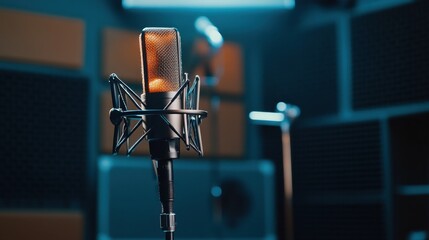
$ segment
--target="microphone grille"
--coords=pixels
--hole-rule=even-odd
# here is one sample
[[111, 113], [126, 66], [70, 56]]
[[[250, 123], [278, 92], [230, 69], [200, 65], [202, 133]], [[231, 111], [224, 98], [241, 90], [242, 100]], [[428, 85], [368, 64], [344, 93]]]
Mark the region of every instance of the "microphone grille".
[[174, 28], [144, 28], [140, 36], [140, 40], [142, 61], [143, 89], [147, 92], [160, 92], [175, 91], [179, 89], [181, 77], [181, 60], [180, 37], [179, 32]]

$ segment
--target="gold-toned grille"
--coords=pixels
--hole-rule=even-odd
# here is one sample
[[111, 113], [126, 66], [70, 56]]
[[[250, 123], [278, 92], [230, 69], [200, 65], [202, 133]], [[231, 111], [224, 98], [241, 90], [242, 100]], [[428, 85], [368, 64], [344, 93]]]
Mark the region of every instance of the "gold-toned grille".
[[144, 91], [152, 92], [159, 92], [176, 91], [180, 88], [181, 70], [181, 62], [180, 39], [179, 32], [174, 28], [145, 28], [140, 36], [142, 60], [142, 70]]

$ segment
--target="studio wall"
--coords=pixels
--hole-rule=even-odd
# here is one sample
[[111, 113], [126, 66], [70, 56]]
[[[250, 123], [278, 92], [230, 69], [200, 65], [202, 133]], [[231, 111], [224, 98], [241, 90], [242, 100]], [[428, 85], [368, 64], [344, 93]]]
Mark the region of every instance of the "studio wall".
[[[279, 101], [291, 102], [301, 107], [302, 115], [293, 125], [291, 134], [295, 197], [296, 239], [410, 239], [427, 234], [428, 229], [427, 200], [428, 193], [427, 176], [428, 155], [420, 150], [429, 146], [424, 133], [429, 130], [424, 118], [429, 110], [429, 93], [426, 89], [428, 76], [426, 66], [429, 62], [428, 45], [429, 4], [425, 1], [357, 1], [354, 7], [344, 9], [323, 7], [302, 9], [300, 17], [296, 17], [293, 25], [278, 44], [264, 55], [277, 60], [265, 64], [265, 78], [276, 75], [276, 80], [264, 85], [265, 108], [270, 109]], [[267, 139], [264, 144], [264, 156], [275, 159], [282, 153], [280, 148]], [[265, 139], [275, 136], [271, 131], [262, 133]]]

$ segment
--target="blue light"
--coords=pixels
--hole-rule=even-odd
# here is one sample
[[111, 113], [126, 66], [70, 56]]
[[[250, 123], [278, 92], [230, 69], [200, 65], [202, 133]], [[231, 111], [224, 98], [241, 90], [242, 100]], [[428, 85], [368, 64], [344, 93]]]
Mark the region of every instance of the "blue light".
[[427, 239], [427, 235], [426, 231], [412, 231], [409, 235], [408, 239], [413, 240], [420, 240]]
[[104, 157], [100, 160], [101, 162], [100, 167], [101, 169], [106, 171], [110, 171], [111, 168], [113, 164], [112, 159], [109, 157]]
[[217, 47], [218, 47], [222, 46], [223, 42], [223, 40], [222, 36], [217, 29], [213, 26], [210, 27], [206, 29], [209, 40], [212, 46]]
[[197, 18], [194, 24], [197, 31], [201, 33], [204, 37], [205, 35], [208, 41], [209, 41], [210, 45], [216, 49], [221, 47], [223, 44], [223, 38], [219, 31], [210, 21], [207, 17], [203, 16]]
[[220, 197], [222, 194], [222, 189], [218, 186], [213, 186], [211, 189], [211, 193], [213, 197]]
[[261, 161], [259, 167], [260, 172], [267, 176], [270, 175], [274, 174], [274, 168], [271, 162], [267, 161]]
[[252, 120], [256, 121], [277, 122], [275, 123], [282, 122], [284, 119], [284, 114], [280, 113], [265, 112], [253, 111], [249, 113], [249, 118]]
[[265, 1], [257, 0], [203, 0], [205, 1], [197, 0], [185, 0], [181, 1], [173, 0], [122, 0], [122, 4], [125, 9], [140, 8], [279, 8], [290, 9], [294, 8], [295, 4], [295, 0], [263, 0]]
[[286, 110], [287, 108], [287, 104], [283, 102], [278, 102], [280, 103], [277, 103], [276, 107], [277, 111], [282, 112]]

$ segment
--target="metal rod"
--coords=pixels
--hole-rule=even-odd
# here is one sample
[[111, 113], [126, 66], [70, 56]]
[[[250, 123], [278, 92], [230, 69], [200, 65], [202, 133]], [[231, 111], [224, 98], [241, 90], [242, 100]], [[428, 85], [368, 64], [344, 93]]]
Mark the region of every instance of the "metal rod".
[[168, 109], [164, 110], [160, 109], [154, 109], [150, 110], [132, 110], [122, 111], [120, 114], [121, 117], [132, 117], [141, 118], [142, 116], [151, 115], [159, 115], [178, 114], [197, 115], [203, 118], [207, 117], [207, 111], [202, 110], [174, 109]]
[[285, 214], [286, 232], [287, 240], [294, 240], [293, 235], [294, 237], [293, 230], [293, 194], [292, 171], [291, 154], [290, 139], [290, 135], [289, 131], [282, 131], [283, 161], [283, 167], [284, 183], [285, 205]]
[[[184, 132], [185, 144], [188, 151], [190, 149], [189, 142], [188, 116], [189, 115], [185, 114], [183, 116], [183, 126]], [[189, 84], [189, 82], [184, 89], [184, 94], [182, 95], [182, 99], [183, 109], [187, 109], [188, 105], [187, 107], [186, 101], [188, 92]], [[189, 81], [187, 72], [186, 74], [185, 72], [185, 80], [188, 81]]]
[[173, 205], [174, 201], [174, 188], [173, 184], [174, 180], [173, 173], [173, 159], [164, 159], [162, 160], [157, 160], [157, 171], [159, 190], [160, 200], [162, 208], [162, 212], [160, 216], [161, 229], [165, 232], [165, 239], [173, 239], [173, 233], [175, 230], [176, 223], [175, 222], [175, 217]]
[[146, 108], [146, 105], [144, 103], [136, 93], [121, 80], [120, 81], [119, 77], [115, 74], [112, 79], [112, 81], [114, 81], [123, 88], [126, 88], [124, 89], [128, 96], [132, 95], [139, 100], [139, 102], [145, 106]]
[[168, 107], [177, 99], [177, 98], [183, 91], [185, 88], [185, 87], [189, 85], [189, 80], [186, 80], [184, 84], [182, 84], [182, 85], [169, 102], [164, 108], [164, 110], [169, 108]]

